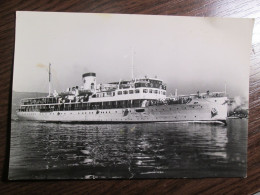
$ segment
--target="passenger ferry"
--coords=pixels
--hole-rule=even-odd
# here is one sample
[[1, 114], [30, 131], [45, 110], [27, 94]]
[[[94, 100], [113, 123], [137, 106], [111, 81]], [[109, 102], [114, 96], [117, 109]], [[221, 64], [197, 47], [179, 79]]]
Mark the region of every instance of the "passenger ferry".
[[199, 93], [183, 96], [178, 96], [176, 91], [174, 96], [170, 97], [166, 97], [166, 86], [161, 79], [145, 77], [126, 81], [113, 82], [105, 84], [96, 84], [96, 74], [92, 72], [82, 74], [83, 86], [76, 86], [59, 93], [55, 91], [51, 95], [49, 86], [49, 94], [47, 97], [31, 98], [22, 99], [19, 109], [17, 111], [18, 118], [22, 120], [27, 120], [53, 122], [79, 122], [102, 123], [119, 123], [156, 122], [198, 121], [205, 121], [226, 123], [228, 106], [228, 99], [225, 93], [221, 92], [213, 92]]

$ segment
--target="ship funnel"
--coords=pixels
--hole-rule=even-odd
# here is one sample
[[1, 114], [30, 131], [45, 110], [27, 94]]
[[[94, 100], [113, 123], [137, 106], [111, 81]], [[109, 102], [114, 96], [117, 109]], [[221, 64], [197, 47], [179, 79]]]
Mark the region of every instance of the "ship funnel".
[[96, 92], [96, 73], [90, 72], [88, 73], [86, 73], [82, 75], [83, 82], [83, 86], [84, 90], [89, 90], [94, 93]]

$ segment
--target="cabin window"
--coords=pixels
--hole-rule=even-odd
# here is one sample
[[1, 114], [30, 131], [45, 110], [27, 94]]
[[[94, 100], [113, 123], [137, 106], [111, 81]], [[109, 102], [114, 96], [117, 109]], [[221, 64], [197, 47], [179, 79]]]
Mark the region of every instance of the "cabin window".
[[152, 93], [152, 89], [149, 89], [149, 93]]
[[122, 91], [118, 91], [117, 95], [118, 93], [118, 95], [122, 95]]
[[141, 87], [141, 84], [139, 83], [135, 83], [135, 88]]
[[143, 89], [143, 93], [148, 93], [148, 89]]
[[140, 107], [141, 105], [141, 101], [139, 100], [133, 100], [132, 104], [133, 102], [133, 107]]
[[163, 95], [166, 95], [166, 92], [164, 90]]
[[94, 83], [91, 83], [91, 90], [95, 89], [94, 88]]
[[129, 90], [129, 94], [133, 94], [135, 92], [133, 90]]
[[103, 109], [110, 109], [112, 104], [111, 102], [103, 102]]
[[125, 94], [128, 94], [128, 91], [126, 90], [122, 92]]
[[140, 91], [141, 90], [137, 89], [136, 88], [135, 93], [140, 93]]
[[99, 95], [99, 94], [97, 94], [96, 96], [98, 99]]
[[154, 90], [154, 93], [157, 94], [158, 94], [158, 90]]
[[115, 96], [115, 92], [113, 92], [113, 96]]
[[118, 102], [115, 101], [111, 102], [112, 109], [113, 108], [117, 108], [117, 103]]
[[111, 96], [112, 93], [111, 92], [107, 92], [107, 95]]
[[123, 108], [124, 106], [124, 101], [118, 101], [117, 104], [117, 108]]

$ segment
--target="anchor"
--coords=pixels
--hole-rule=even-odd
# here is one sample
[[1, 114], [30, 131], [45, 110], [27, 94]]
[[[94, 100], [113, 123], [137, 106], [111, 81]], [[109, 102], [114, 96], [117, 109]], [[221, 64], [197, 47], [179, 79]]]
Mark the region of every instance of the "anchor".
[[212, 118], [218, 114], [218, 110], [217, 112], [216, 108], [212, 108], [211, 113], [211, 118]]

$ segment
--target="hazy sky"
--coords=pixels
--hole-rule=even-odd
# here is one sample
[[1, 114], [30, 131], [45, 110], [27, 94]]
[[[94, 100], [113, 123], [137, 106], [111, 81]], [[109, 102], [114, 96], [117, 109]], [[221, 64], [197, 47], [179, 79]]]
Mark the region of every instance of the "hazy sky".
[[48, 63], [52, 63], [52, 87], [58, 91], [62, 91], [71, 86], [82, 85], [82, 74], [90, 71], [97, 73], [97, 83], [103, 83], [131, 79], [131, 51], [134, 46], [134, 73], [136, 77], [147, 76], [153, 77], [156, 75], [166, 83], [168, 94], [173, 93], [177, 87], [179, 94], [195, 93], [199, 91], [224, 91], [225, 82], [227, 86], [227, 90], [230, 96], [248, 96], [249, 80], [249, 60], [251, 48], [251, 39], [253, 24], [253, 19], [210, 18], [192, 17], [160, 16], [108, 14], [62, 13], [46, 12], [16, 12], [16, 34], [13, 89], [17, 91], [30, 92], [48, 92]]

